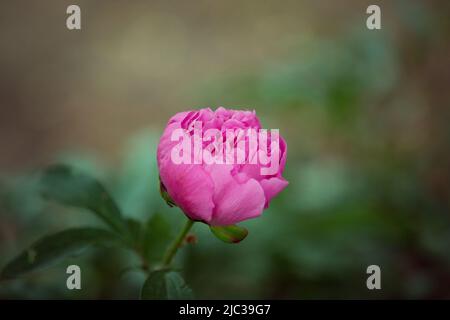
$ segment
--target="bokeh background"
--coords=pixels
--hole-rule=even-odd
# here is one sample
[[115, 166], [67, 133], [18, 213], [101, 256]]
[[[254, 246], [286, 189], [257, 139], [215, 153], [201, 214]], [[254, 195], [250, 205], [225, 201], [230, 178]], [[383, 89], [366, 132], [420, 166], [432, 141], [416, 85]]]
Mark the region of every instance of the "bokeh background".
[[[0, 7], [0, 267], [40, 236], [72, 226], [100, 224], [87, 213], [49, 203], [38, 195], [34, 173], [53, 162], [74, 164], [104, 182], [128, 216], [143, 221], [157, 212], [166, 216], [174, 233], [185, 220], [177, 208], [169, 209], [159, 197], [155, 152], [158, 139], [169, 117], [177, 112], [206, 106], [255, 109], [265, 128], [279, 128], [289, 147], [285, 176], [291, 183], [260, 218], [241, 224], [250, 230], [249, 237], [239, 245], [227, 245], [214, 238], [204, 224], [193, 227], [199, 243], [184, 248], [176, 260], [197, 298], [285, 298], [294, 299], [331, 298], [450, 298], [450, 3], [446, 1], [349, 1], [271, 1], [115, 1], [75, 1], [82, 9], [82, 31], [70, 31], [65, 28], [66, 8], [73, 1], [1, 1]], [[140, 272], [121, 272], [135, 263], [135, 257], [125, 251], [99, 249], [19, 279], [0, 283], [0, 298], [137, 298], [145, 276]], [[67, 291], [65, 268], [69, 262], [82, 266], [82, 291]], [[366, 267], [374, 263], [382, 267], [382, 291], [366, 289]], [[366, 29], [367, 5], [378, 4], [382, 10], [382, 29], [374, 32]]]

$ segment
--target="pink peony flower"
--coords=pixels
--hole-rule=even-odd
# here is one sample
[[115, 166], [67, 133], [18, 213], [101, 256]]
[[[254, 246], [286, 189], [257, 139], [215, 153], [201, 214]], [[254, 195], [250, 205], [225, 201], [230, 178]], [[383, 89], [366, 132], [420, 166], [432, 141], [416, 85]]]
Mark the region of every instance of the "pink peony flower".
[[[190, 219], [204, 222], [212, 226], [223, 226], [232, 225], [244, 220], [260, 216], [263, 210], [268, 207], [271, 200], [289, 184], [282, 176], [286, 161], [287, 145], [277, 130], [270, 132], [266, 131], [266, 140], [255, 111], [230, 110], [221, 107], [214, 111], [209, 108], [178, 113], [170, 119], [159, 142], [157, 153], [157, 160], [162, 186], [176, 205], [180, 207]], [[254, 144], [256, 135], [257, 150]]]

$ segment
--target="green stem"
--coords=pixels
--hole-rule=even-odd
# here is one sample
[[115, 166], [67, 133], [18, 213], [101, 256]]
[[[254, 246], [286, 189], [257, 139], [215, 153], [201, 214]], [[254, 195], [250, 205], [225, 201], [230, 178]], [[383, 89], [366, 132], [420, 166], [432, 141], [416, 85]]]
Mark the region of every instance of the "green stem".
[[163, 267], [168, 267], [171, 263], [172, 260], [182, 243], [184, 239], [194, 223], [194, 221], [190, 219], [189, 218], [184, 227], [181, 231], [180, 233], [175, 240], [167, 250], [163, 259]]

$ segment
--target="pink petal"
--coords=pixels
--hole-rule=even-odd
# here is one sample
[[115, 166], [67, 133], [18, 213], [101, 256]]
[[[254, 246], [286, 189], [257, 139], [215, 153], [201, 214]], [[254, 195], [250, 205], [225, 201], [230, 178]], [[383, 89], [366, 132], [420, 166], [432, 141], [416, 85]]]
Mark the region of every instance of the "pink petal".
[[189, 165], [181, 164], [177, 165], [170, 162], [160, 167], [160, 174], [162, 182], [166, 188], [168, 193], [176, 204], [182, 209], [184, 213], [194, 220], [199, 220], [208, 223], [211, 221], [214, 206], [213, 199], [214, 184], [208, 174], [207, 175], [201, 165]]
[[242, 221], [259, 216], [262, 212], [264, 207], [265, 201], [264, 191], [258, 182], [254, 179], [250, 179], [244, 183], [239, 183], [231, 174], [232, 166], [223, 165], [221, 166], [210, 166], [209, 170], [214, 183], [215, 190], [213, 199], [216, 205], [213, 211], [213, 215], [211, 221], [211, 225], [219, 225], [219, 226], [235, 224]]
[[191, 219], [204, 221], [208, 223], [211, 219], [214, 206], [213, 199], [214, 184], [209, 176], [201, 165], [191, 164], [175, 164], [171, 158], [171, 149], [179, 143], [176, 141], [171, 141], [170, 136], [172, 131], [181, 125], [178, 123], [172, 123], [166, 128], [158, 146], [157, 156], [158, 164], [161, 180], [170, 196], [174, 201]]
[[283, 178], [273, 177], [273, 178], [261, 180], [260, 183], [262, 188], [263, 188], [266, 200], [265, 202], [265, 206], [263, 207], [267, 208], [272, 198], [274, 197], [285, 188], [289, 184], [288, 181]]

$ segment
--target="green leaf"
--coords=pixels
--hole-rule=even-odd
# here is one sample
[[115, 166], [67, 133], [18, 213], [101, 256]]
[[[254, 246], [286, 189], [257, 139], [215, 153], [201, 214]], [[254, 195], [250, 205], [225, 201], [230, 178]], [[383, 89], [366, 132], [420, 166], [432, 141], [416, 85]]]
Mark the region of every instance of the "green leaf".
[[43, 196], [51, 200], [57, 201], [62, 204], [81, 208], [88, 209], [94, 213], [109, 226], [115, 231], [122, 233], [126, 232], [126, 223], [122, 217], [119, 209], [115, 202], [103, 186], [97, 180], [70, 167], [65, 165], [56, 165], [47, 169], [44, 173], [41, 180], [41, 188]]
[[240, 227], [236, 225], [230, 225], [228, 226], [210, 226], [210, 229], [215, 236], [219, 239], [227, 243], [238, 243], [247, 237], [248, 233], [248, 231], [246, 228]]
[[105, 246], [120, 243], [120, 238], [115, 234], [109, 231], [101, 229], [88, 227], [82, 227], [65, 230], [58, 233], [41, 238], [8, 264], [4, 268], [0, 274], [0, 278], [10, 278], [19, 276], [23, 274], [50, 266], [56, 263], [66, 257], [79, 254], [84, 249], [93, 245], [101, 245]]
[[174, 271], [168, 270], [158, 270], [151, 273], [145, 282], [142, 289], [141, 294], [141, 299], [171, 300], [174, 299], [192, 299], [193, 295], [192, 290], [188, 287], [179, 273]]

